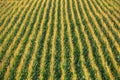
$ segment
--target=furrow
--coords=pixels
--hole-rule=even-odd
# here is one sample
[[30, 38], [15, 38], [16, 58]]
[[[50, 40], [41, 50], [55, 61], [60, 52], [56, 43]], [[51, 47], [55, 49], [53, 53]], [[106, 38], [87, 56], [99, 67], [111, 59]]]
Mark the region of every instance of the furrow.
[[[56, 38], [57, 24], [57, 12], [58, 6], [56, 6], [55, 11], [55, 15], [54, 13], [55, 16], [54, 27], [52, 39], [52, 45], [51, 50], [52, 48], [51, 53], [51, 58], [50, 65], [51, 63], [50, 70], [50, 78], [48, 79], [53, 80], [54, 80], [54, 67], [55, 53], [56, 53], [55, 50], [56, 52], [55, 47], [55, 42]], [[54, 0], [56, 1], [55, 5], [57, 5], [58, 1], [59, 0]]]
[[[109, 50], [110, 48], [107, 48], [108, 47], [108, 41], [106, 41], [107, 40], [105, 36], [103, 36], [105, 34], [100, 30], [100, 28], [99, 28], [100, 26], [99, 26], [99, 23], [98, 23], [99, 21], [98, 22], [96, 20], [99, 20], [96, 18], [96, 20], [95, 20], [94, 16], [93, 16], [93, 20], [94, 20], [95, 24], [98, 29], [97, 30], [95, 30], [95, 33], [98, 34], [99, 31], [99, 35], [98, 36], [103, 36], [103, 38], [99, 39], [100, 41], [102, 46], [101, 47], [104, 54], [103, 55], [107, 55], [107, 56], [105, 56], [105, 59], [107, 59], [107, 57], [109, 56], [108, 53], [111, 54], [112, 52]], [[95, 8], [91, 2], [90, 3], [92, 5], [92, 7], [95, 10], [91, 12], [94, 12], [93, 15], [97, 16], [98, 15], [99, 16], [98, 12], [96, 10]], [[114, 61], [114, 59], [112, 59], [113, 62], [115, 64], [116, 68], [118, 68], [117, 65], [115, 63], [116, 63], [116, 61]], [[105, 51], [105, 47], [108, 49]], [[107, 65], [107, 68], [109, 69]], [[100, 37], [97, 37], [100, 38]], [[96, 13], [94, 14], [94, 13]], [[98, 30], [98, 32], [97, 31]], [[94, 11], [95, 11], [95, 12]], [[98, 26], [99, 26], [99, 27]], [[94, 28], [95, 29], [95, 28]], [[103, 39], [103, 40], [102, 40]], [[107, 44], [106, 43], [107, 43]], [[111, 59], [111, 58], [110, 58]], [[110, 62], [109, 62], [110, 63]]]
[[[102, 46], [101, 43], [100, 44], [98, 37], [97, 39], [97, 35], [95, 35], [94, 30], [92, 28], [93, 24], [88, 23], [88, 25], [91, 27], [89, 27], [95, 41], [98, 47], [98, 53], [99, 53], [101, 57], [101, 62], [102, 60], [101, 64], [104, 64], [102, 65], [107, 66], [106, 69], [107, 67], [108, 72], [110, 75], [111, 79], [113, 79], [112, 75], [109, 73], [111, 73], [108, 67], [106, 63], [105, 62], [105, 61], [101, 47]], [[94, 17], [94, 14], [93, 16], [91, 12], [93, 11], [90, 11], [88, 4], [86, 4], [88, 2], [85, 2], [86, 6], [89, 13], [92, 18], [92, 20], [90, 18], [91, 22], [93, 20], [93, 22], [97, 22], [96, 21]], [[95, 26], [96, 26], [96, 25], [95, 24]], [[99, 75], [100, 75], [100, 74], [99, 73]]]
[[[9, 34], [9, 36], [7, 36], [6, 41], [3, 44], [2, 46], [0, 46], [0, 48], [1, 49], [0, 52], [2, 53], [0, 55], [1, 55], [0, 60], [2, 60], [4, 56], [6, 55], [5, 53], [6, 53], [7, 50], [9, 47], [8, 46], [10, 46], [11, 49], [12, 45], [14, 45], [14, 43], [12, 43], [12, 39], [15, 42], [16, 39], [15, 39], [16, 37], [15, 36], [17, 35], [18, 32], [17, 30], [19, 30], [20, 27], [17, 28], [16, 30], [13, 30], [13, 32], [11, 32], [11, 34]], [[15, 28], [16, 26], [20, 26], [20, 23], [22, 18], [19, 18], [18, 22], [14, 25]], [[21, 15], [19, 15], [20, 12], [18, 13], [19, 17], [24, 16], [22, 15], [23, 13], [21, 12]], [[22, 8], [19, 9], [19, 11], [21, 11], [22, 10]], [[23, 11], [24, 12], [24, 11]], [[21, 33], [21, 32], [20, 32]], [[14, 40], [15, 39], [15, 40]], [[7, 47], [6, 47], [7, 46]]]
[[[10, 61], [10, 65], [8, 67], [4, 77], [5, 80], [10, 79], [15, 79], [15, 70], [17, 67], [19, 63], [24, 50], [26, 45], [28, 42], [29, 37], [31, 33], [32, 27], [31, 27], [27, 28], [27, 29], [19, 45], [19, 48], [16, 49], [14, 54], [13, 55], [12, 59]], [[30, 9], [31, 13], [29, 14], [32, 14], [33, 10], [35, 7], [35, 5], [37, 2], [35, 0], [33, 4], [35, 4], [30, 7], [33, 7]], [[29, 23], [28, 27], [30, 25]], [[26, 25], [25, 27], [27, 27]], [[30, 4], [29, 3], [29, 5], [30, 5]], [[29, 20], [29, 19], [28, 18], [28, 20]], [[13, 74], [14, 74], [14, 75], [13, 76]]]
[[72, 79], [75, 80], [77, 79], [77, 76], [75, 72], [74, 59], [74, 49], [72, 41], [73, 43], [72, 38], [72, 36], [70, 26], [68, 15], [68, 7], [67, 9], [68, 5], [68, 1], [65, 0], [65, 7], [66, 17], [66, 21], [68, 26], [67, 27], [67, 31], [69, 40], [70, 50], [70, 55], [71, 65], [70, 63], [72, 75]]
[[[40, 41], [40, 38], [42, 34], [43, 27], [43, 23], [45, 20], [45, 15], [47, 14], [43, 14], [46, 12], [47, 8], [47, 6], [46, 6], [48, 3], [49, 2], [44, 0], [42, 4], [38, 14], [40, 14], [39, 21], [38, 19], [38, 24], [36, 24], [39, 28], [38, 27], [38, 32], [36, 36], [35, 44], [35, 48], [32, 54], [31, 60], [28, 66], [28, 70], [29, 72], [27, 78], [28, 79], [32, 80], [33, 79], [38, 79], [39, 73], [40, 72], [39, 70], [39, 66], [40, 62], [39, 64], [41, 54], [39, 53], [40, 51], [39, 50], [41, 47], [41, 45], [39, 45]], [[36, 74], [33, 74], [34, 73]]]
[[70, 54], [71, 50], [70, 49], [69, 39], [68, 36], [69, 38], [67, 30], [68, 26], [67, 28], [68, 25], [65, 17], [66, 17], [65, 6], [65, 0], [63, 0], [63, 14], [64, 20], [63, 18], [64, 26], [64, 41], [65, 49], [64, 47], [65, 51], [65, 54], [64, 52], [65, 56], [65, 66], [64, 64], [65, 72], [65, 80], [72, 80], [72, 74], [73, 74], [71, 70], [71, 63]]
[[[119, 56], [120, 56], [119, 52], [120, 54], [120, 49], [119, 51], [120, 47], [120, 46], [114, 38], [110, 31], [108, 29], [107, 25], [104, 20], [105, 18], [102, 17], [101, 22], [101, 23], [103, 26], [104, 27], [100, 29], [104, 29], [103, 30], [108, 40], [110, 47], [111, 51], [112, 49], [111, 54], [114, 53], [116, 61], [117, 61], [119, 66], [120, 62], [119, 64], [119, 58], [116, 57]], [[100, 10], [101, 14], [104, 14], [104, 11], [103, 13], [100, 7], [99, 6], [97, 10]], [[94, 3], [94, 4], [98, 5], [95, 3]], [[107, 29], [106, 30], [106, 28], [107, 28]]]
[[[120, 9], [120, 6], [118, 6], [114, 5], [112, 1], [104, 1], [105, 4], [108, 5], [109, 9], [113, 10], [113, 12], [114, 10], [116, 14], [119, 14], [120, 14], [119, 7]], [[117, 12], [118, 13], [116, 13], [116, 12]]]
[[[104, 1], [100, 1], [102, 2], [100, 4], [104, 5], [103, 9], [105, 9], [103, 11], [105, 12], [106, 11], [108, 12], [106, 13], [110, 16], [107, 16], [111, 19], [109, 20], [113, 20], [110, 22], [113, 23], [114, 21], [114, 25], [116, 23], [118, 27], [120, 26], [120, 20], [119, 16], [120, 18], [120, 13], [117, 12], [113, 10], [114, 11], [111, 11], [108, 6], [108, 5], [105, 4]], [[115, 12], [119, 14], [114, 14], [111, 12]], [[106, 10], [110, 10], [109, 11], [108, 11]], [[120, 34], [120, 31], [119, 32]], [[118, 28], [118, 29], [119, 29], [119, 28]]]
[[42, 1], [43, 0], [39, 1], [36, 8], [35, 7], [35, 12], [32, 13], [34, 14], [32, 20], [33, 18], [32, 24], [31, 22], [31, 26], [35, 26], [34, 27], [32, 31], [32, 33], [29, 38], [28, 43], [25, 48], [24, 54], [22, 55], [21, 60], [16, 72], [16, 79], [20, 79], [18, 80], [22, 79], [26, 79], [27, 77], [28, 72], [29, 74], [28, 69], [28, 67], [30, 60], [32, 54], [34, 50], [35, 41], [34, 41], [36, 38], [37, 32], [39, 31], [37, 31], [39, 26], [35, 25], [38, 24], [38, 16], [41, 15], [36, 12], [38, 12], [42, 2]]
[[[14, 14], [15, 16], [15, 12], [16, 12], [18, 7], [15, 7], [19, 4], [17, 2], [16, 4], [12, 4], [14, 5], [13, 9], [9, 10], [8, 13], [8, 14], [2, 16], [0, 22], [1, 20], [0, 24], [1, 28], [0, 26], [0, 37], [1, 37], [4, 31], [4, 30], [8, 29], [7, 26], [8, 28], [8, 23], [10, 23], [10, 21], [11, 17], [13, 17]], [[10, 15], [11, 13], [11, 15], [12, 16], [7, 16]]]
[[[73, 38], [73, 44], [74, 44], [74, 47], [75, 49], [74, 50], [75, 50], [74, 55], [75, 56], [74, 59], [75, 59], [75, 64], [74, 64], [76, 68], [75, 69], [76, 69], [77, 79], [79, 80], [79, 79], [84, 79], [85, 77], [84, 76], [83, 70], [81, 65], [81, 57], [80, 56], [82, 54], [82, 45], [80, 41], [80, 37], [79, 37], [79, 31], [78, 31], [78, 27], [77, 27], [76, 20], [75, 21], [77, 14], [75, 14], [76, 12], [75, 12], [75, 7], [74, 8], [72, 3], [75, 3], [70, 1], [69, 5], [70, 4], [70, 10], [71, 12], [68, 13], [71, 13], [71, 19], [70, 19], [71, 21], [70, 22], [72, 25], [71, 25], [71, 30], [73, 31], [71, 33], [72, 33], [72, 35], [73, 35], [72, 38]], [[70, 16], [69, 17], [70, 18]], [[73, 33], [75, 33], [73, 34]], [[75, 36], [73, 37], [73, 36]], [[76, 64], [78, 64], [76, 65]], [[72, 28], [73, 27], [73, 28]], [[79, 64], [79, 65], [78, 65]], [[79, 69], [78, 69], [79, 68]]]
[[[2, 11], [0, 14], [1, 15], [6, 16], [4, 15], [8, 14], [9, 11], [7, 10], [12, 10], [14, 7], [16, 3], [14, 2], [9, 2], [10, 4], [4, 7], [6, 8], [0, 11]], [[2, 16], [1, 19], [0, 20], [2, 20]], [[8, 11], [7, 13], [5, 12]]]
[[[119, 30], [118, 31], [120, 34], [120, 26], [119, 28], [120, 24], [120, 21], [119, 16], [120, 16], [119, 14], [117, 18], [115, 13], [115, 15], [111, 15], [110, 10], [107, 8], [106, 7], [106, 6], [103, 2], [105, 1], [101, 2], [99, 2], [95, 1], [100, 5], [98, 6], [102, 8], [101, 9], [105, 12], [101, 13], [106, 17], [107, 21], [112, 21], [108, 23], [110, 24], [113, 25], [114, 23], [114, 25], [113, 29], [114, 27]], [[108, 15], [108, 16], [105, 14], [106, 12]], [[103, 5], [105, 6], [100, 6]], [[107, 11], [108, 9], [109, 11]], [[103, 3], [103, 4], [102, 5], [102, 3]], [[114, 12], [115, 12], [115, 11], [114, 10]], [[113, 13], [112, 12], [112, 14], [113, 14]], [[111, 24], [111, 23], [112, 23], [113, 24]]]
[[60, 33], [61, 29], [61, 25], [60, 22], [61, 18], [60, 11], [61, 13], [60, 9], [61, 5], [60, 4], [60, 0], [58, 0], [58, 4], [57, 2], [58, 6], [57, 4], [58, 7], [56, 13], [57, 11], [57, 20], [56, 25], [57, 23], [56, 27], [57, 26], [56, 36], [55, 40], [54, 44], [55, 42], [55, 50], [54, 63], [54, 79], [59, 80], [60, 79], [62, 74], [61, 67], [60, 62], [61, 64], [61, 43], [60, 45], [61, 41], [60, 35], [61, 37]]
[[61, 54], [61, 65], [62, 73], [61, 80], [65, 80], [65, 69], [64, 71], [65, 67], [64, 69], [65, 59], [64, 60], [65, 56], [65, 51], [64, 47], [65, 49], [64, 40], [64, 32], [65, 34], [64, 29], [64, 22], [63, 9], [63, 0], [61, 0], [61, 4], [60, 2], [61, 6], [61, 14], [60, 12], [61, 16], [61, 21], [60, 19], [61, 23], [61, 51], [62, 49]]
[[[91, 52], [92, 53], [91, 56], [95, 63], [95, 66], [96, 66], [96, 71], [95, 72], [97, 73], [95, 74], [97, 76], [98, 75], [99, 76], [98, 78], [100, 78], [100, 76], [99, 75], [101, 75], [100, 73], [102, 73], [102, 77], [101, 78], [104, 78], [104, 79], [109, 79], [109, 76], [107, 74], [106, 70], [104, 69], [103, 65], [101, 64], [101, 58], [100, 58], [100, 55], [99, 55], [100, 51], [98, 50], [98, 47], [95, 39], [96, 39], [96, 36], [92, 34], [92, 33], [95, 33], [92, 31], [92, 28], [90, 27], [92, 25], [89, 23], [89, 21], [91, 22], [91, 20], [86, 7], [85, 2], [82, 2], [82, 4], [84, 7], [83, 11], [85, 15], [85, 20], [86, 20], [86, 22], [83, 22], [84, 25], [85, 25], [85, 31], [87, 34], [88, 35], [88, 38], [90, 42], [90, 45], [91, 45], [91, 50], [93, 51]], [[97, 59], [96, 57], [98, 57]], [[99, 73], [99, 71], [101, 72]], [[103, 74], [103, 73], [105, 73]], [[92, 33], [91, 33], [92, 32]], [[91, 60], [92, 61], [92, 60]], [[97, 74], [97, 75], [96, 74]]]
[[1, 11], [0, 16], [1, 14], [1, 13], [5, 11], [5, 9], [9, 8], [9, 7], [11, 4], [11, 2], [6, 2], [8, 3], [2, 3], [2, 5], [0, 5], [0, 13]]
[[[51, 26], [50, 26], [52, 18], [51, 19], [52, 15], [51, 17], [53, 9], [53, 2], [55, 1], [52, 0], [51, 3], [48, 4], [50, 4], [48, 13], [50, 14], [45, 14], [49, 16], [45, 18], [47, 18], [44, 25], [46, 28], [46, 33], [43, 34], [47, 34], [45, 36], [44, 44], [43, 45], [43, 49], [41, 54], [43, 54], [41, 59], [40, 70], [40, 75], [39, 79], [42, 80], [42, 79], [46, 79], [46, 77], [44, 77], [44, 74], [45, 68], [44, 68], [46, 64], [45, 63], [46, 58], [47, 54], [46, 54], [48, 46], [47, 47], [48, 39], [50, 35]], [[46, 21], [47, 21], [47, 22], [46, 23]]]
[[[90, 73], [90, 77], [94, 79], [95, 77], [95, 76], [100, 79], [101, 77], [99, 75], [98, 71], [99, 71], [97, 67], [96, 68], [95, 60], [92, 53], [93, 53], [92, 50], [92, 49], [88, 35], [85, 31], [87, 29], [83, 28], [84, 27], [86, 26], [84, 22], [86, 19], [87, 21], [87, 17], [85, 12], [83, 8], [83, 2], [81, 2], [81, 5], [80, 3], [84, 16], [84, 21], [80, 21], [83, 23], [81, 23], [83, 26], [82, 28], [85, 38], [88, 48], [88, 53], [89, 51], [88, 56], [89, 60], [88, 58], [89, 62], [88, 60], [87, 63], [85, 63], [87, 67], [88, 65], [92, 68], [90, 70], [88, 67], [88, 69]], [[85, 52], [85, 50], [83, 54], [87, 53]], [[87, 58], [85, 57], [84, 57], [85, 59]], [[93, 72], [94, 70], [94, 74]], [[88, 22], [87, 23], [88, 25]], [[91, 66], [91, 64], [92, 64], [92, 65]]]

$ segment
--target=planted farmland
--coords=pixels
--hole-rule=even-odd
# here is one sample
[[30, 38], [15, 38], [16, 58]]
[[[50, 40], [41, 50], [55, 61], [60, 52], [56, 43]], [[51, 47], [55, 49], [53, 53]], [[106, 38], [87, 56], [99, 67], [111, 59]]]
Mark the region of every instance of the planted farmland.
[[0, 80], [120, 80], [120, 9], [120, 0], [0, 0]]

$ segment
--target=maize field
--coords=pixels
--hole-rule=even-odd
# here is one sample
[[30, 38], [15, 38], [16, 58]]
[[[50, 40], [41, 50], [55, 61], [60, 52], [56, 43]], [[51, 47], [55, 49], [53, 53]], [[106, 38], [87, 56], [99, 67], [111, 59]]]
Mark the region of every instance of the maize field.
[[0, 80], [120, 80], [120, 0], [0, 0]]

